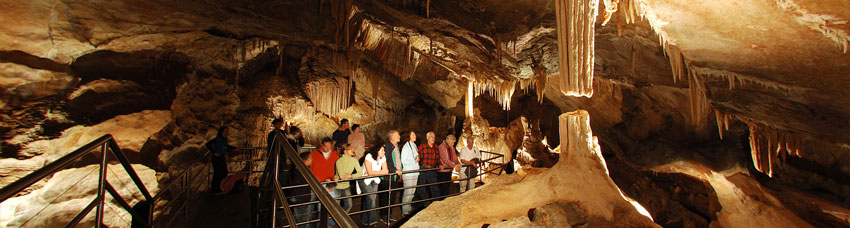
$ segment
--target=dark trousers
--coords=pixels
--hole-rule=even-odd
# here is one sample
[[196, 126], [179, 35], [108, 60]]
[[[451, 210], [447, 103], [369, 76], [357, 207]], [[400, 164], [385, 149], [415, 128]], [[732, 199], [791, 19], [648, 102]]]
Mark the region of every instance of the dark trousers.
[[[417, 198], [421, 200], [433, 198], [441, 196], [438, 185], [429, 185], [431, 186], [418, 187], [416, 191]], [[417, 185], [422, 185], [436, 183], [438, 182], [437, 171], [430, 171], [420, 172], [420, 174], [417, 181]], [[424, 202], [422, 203], [418, 203], [414, 206], [419, 207], [424, 207], [428, 204]]]
[[221, 182], [226, 178], [228, 170], [226, 162], [226, 158], [224, 155], [218, 156], [213, 155], [211, 159], [211, 163], [213, 167], [213, 172], [211, 190], [214, 193], [222, 192], [221, 187]]
[[452, 172], [437, 172], [437, 178], [438, 182], [446, 182], [442, 184], [439, 184], [439, 189], [441, 197], [442, 196], [448, 195], [450, 191], [451, 182]]
[[[402, 184], [399, 182], [391, 181], [392, 178], [384, 178], [379, 185], [379, 191], [388, 190], [391, 185], [393, 189], [400, 189], [397, 191], [392, 191], [391, 200], [389, 193], [379, 193], [378, 196], [379, 207], [387, 206], [390, 204], [394, 204], [399, 202], [399, 198], [402, 192], [401, 188]], [[388, 209], [380, 210], [380, 219], [386, 219], [388, 214], [391, 214], [390, 208]], [[398, 177], [399, 179], [402, 177]]]

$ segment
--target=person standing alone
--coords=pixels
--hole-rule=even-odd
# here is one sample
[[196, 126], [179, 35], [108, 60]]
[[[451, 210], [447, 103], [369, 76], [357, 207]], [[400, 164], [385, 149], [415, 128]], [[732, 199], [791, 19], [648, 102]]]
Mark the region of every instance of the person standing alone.
[[213, 173], [211, 190], [214, 195], [222, 195], [224, 194], [221, 187], [221, 183], [227, 176], [228, 170], [226, 162], [226, 155], [228, 151], [235, 149], [235, 147], [228, 144], [228, 140], [227, 138], [229, 135], [227, 126], [223, 126], [218, 129], [218, 133], [214, 139], [206, 143], [207, 148], [212, 152], [211, 163], [213, 167]]

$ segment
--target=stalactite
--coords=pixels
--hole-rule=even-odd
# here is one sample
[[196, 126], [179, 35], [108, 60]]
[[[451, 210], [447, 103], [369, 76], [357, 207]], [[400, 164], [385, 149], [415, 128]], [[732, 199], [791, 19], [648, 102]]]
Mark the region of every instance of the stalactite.
[[426, 18], [430, 18], [430, 2], [431, 2], [430, 0], [426, 0]]
[[605, 7], [605, 11], [603, 14], [603, 20], [602, 24], [603, 26], [607, 24], [613, 15], [618, 11], [619, 1], [620, 0], [603, 0], [603, 1]]
[[724, 131], [728, 131], [729, 129], [729, 119], [733, 117], [731, 114], [727, 114], [715, 109], [714, 111], [715, 113], [716, 122], [718, 129], [718, 133], [721, 140], [723, 140], [723, 135]]
[[755, 120], [743, 116], [727, 113], [717, 110], [714, 111], [718, 129], [718, 133], [722, 140], [724, 130], [728, 132], [730, 120], [736, 119], [748, 125], [750, 134], [749, 137], [749, 143], [754, 167], [759, 171], [772, 177], [774, 168], [785, 162], [787, 155], [802, 157], [800, 151], [802, 145], [803, 139], [802, 135], [777, 129], [763, 124]]
[[285, 44], [281, 38], [278, 43], [278, 47], [279, 63], [276, 73], [279, 77], [280, 76], [283, 74], [284, 62], [284, 54]]
[[597, 14], [598, 1], [586, 1], [556, 0], [556, 10], [560, 71], [560, 89], [565, 95], [572, 96], [580, 96], [591, 97], [593, 92], [592, 87], [594, 59], [594, 35], [595, 21]]
[[707, 97], [706, 90], [704, 83], [702, 83], [701, 78], [697, 75], [692, 72], [688, 74], [689, 89], [691, 108], [691, 112], [692, 124], [696, 126], [701, 122], [702, 118], [710, 113], [711, 108]]
[[707, 77], [721, 78], [723, 80], [727, 81], [729, 90], [748, 84], [750, 84], [777, 91], [791, 93], [792, 87], [781, 83], [758, 78], [724, 70], [720, 70], [703, 67], [690, 67], [689, 69], [702, 76]]
[[473, 90], [473, 81], [469, 80], [471, 81], [468, 81], [467, 91], [466, 100], [466, 109], [465, 109], [467, 118], [468, 117], [472, 117], [474, 113], [473, 110], [474, 109], [473, 104], [474, 97]]
[[380, 62], [384, 65], [387, 70], [405, 80], [412, 78], [415, 74], [415, 72], [423, 59], [420, 53], [414, 51], [413, 47], [408, 38], [406, 44], [397, 40], [393, 31], [388, 37], [385, 32], [377, 28], [371, 23], [364, 21], [361, 25], [359, 33], [359, 46], [365, 49], [370, 50], [375, 54]]
[[514, 94], [516, 86], [516, 81], [504, 81], [496, 82], [485, 80], [478, 80], [474, 82], [475, 96], [479, 96], [483, 93], [488, 93], [495, 98], [497, 102], [501, 105], [504, 110], [510, 110], [510, 104], [513, 93]]
[[305, 84], [305, 90], [308, 96], [315, 105], [317, 110], [332, 116], [345, 109], [350, 105], [351, 89], [351, 80], [339, 77], [333, 78], [323, 78], [309, 82]]
[[680, 50], [675, 46], [665, 44], [663, 47], [664, 53], [669, 57], [670, 65], [672, 69], [673, 77], [673, 82], [681, 81], [683, 76], [686, 72], [685, 64], [683, 56]]
[[[521, 82], [521, 89], [525, 90], [531, 85], [535, 85], [535, 90], [539, 103], [542, 104], [544, 96], [544, 92], [546, 84], [548, 77], [546, 73], [546, 70], [541, 61], [531, 56], [532, 62], [532, 69], [534, 73], [534, 77], [525, 83]], [[543, 51], [541, 48], [541, 60], [543, 57]]]

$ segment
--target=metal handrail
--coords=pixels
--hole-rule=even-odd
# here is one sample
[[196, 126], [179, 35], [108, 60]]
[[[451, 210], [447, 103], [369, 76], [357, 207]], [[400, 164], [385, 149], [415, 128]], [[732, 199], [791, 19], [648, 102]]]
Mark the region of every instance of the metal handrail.
[[81, 147], [73, 152], [66, 155], [35, 171], [0, 189], [0, 203], [14, 196], [44, 178], [63, 169], [90, 151], [98, 147], [112, 139], [111, 135], [105, 135]]
[[[275, 163], [267, 162], [267, 171], [272, 171], [273, 173], [266, 172], [263, 176], [261, 187], [268, 186], [275, 188], [274, 193], [278, 199], [272, 202], [272, 226], [276, 218], [277, 204], [280, 200], [281, 205], [287, 205], [283, 208], [288, 208], [288, 203], [285, 203], [286, 199], [282, 192], [277, 178], [278, 172], [278, 165], [281, 152], [291, 161], [300, 161], [300, 157], [289, 143], [281, 132], [276, 132], [274, 139], [274, 149], [269, 158], [275, 159]], [[328, 215], [334, 219], [334, 221], [342, 227], [356, 227], [357, 225], [353, 220], [342, 208], [313, 175], [303, 162], [291, 162], [300, 175], [306, 180], [307, 184], [323, 206], [322, 211], [322, 215]], [[325, 216], [321, 216], [322, 225], [327, 225], [327, 220]], [[288, 221], [292, 211], [285, 210]], [[293, 219], [289, 224], [295, 224]], [[273, 164], [273, 168], [268, 166]]]
[[[93, 210], [97, 208], [96, 222], [95, 227], [101, 227], [103, 217], [103, 209], [107, 193], [115, 199], [121, 207], [130, 213], [135, 218], [142, 216], [130, 206], [106, 178], [107, 160], [107, 155], [112, 154], [125, 170], [150, 206], [147, 212], [147, 220], [141, 221], [145, 226], [153, 227], [155, 222], [154, 215], [155, 201], [161, 198], [173, 188], [181, 184], [184, 186], [185, 202], [181, 204], [175, 212], [179, 213], [181, 210], [185, 210], [186, 219], [188, 219], [189, 190], [191, 181], [201, 175], [190, 175], [191, 166], [163, 188], [154, 196], [152, 196], [111, 134], [107, 134], [94, 140], [83, 146], [12, 183], [0, 189], [0, 203], [16, 195], [41, 180], [57, 172], [73, 166], [76, 161], [99, 147], [101, 156], [100, 161], [100, 169], [97, 196], [81, 211], [74, 217], [66, 227], [74, 227]], [[165, 226], [169, 226], [176, 217], [175, 215]], [[208, 151], [199, 160], [205, 159], [209, 155]]]
[[[163, 188], [160, 188], [158, 193], [154, 195], [149, 205], [149, 209], [148, 224], [157, 224], [158, 218], [154, 218], [153, 211], [156, 207], [156, 202], [170, 192], [174, 188], [178, 186], [182, 186], [183, 190], [180, 194], [183, 195], [183, 200], [176, 210], [173, 210], [174, 213], [179, 213], [183, 211], [186, 222], [189, 222], [190, 189], [192, 188], [192, 183], [206, 171], [207, 175], [209, 175], [208, 169], [209, 163], [204, 160], [207, 160], [211, 153], [208, 150], [194, 162], [189, 164], [188, 167]], [[192, 165], [198, 163], [204, 163], [207, 168], [191, 174], [192, 169]], [[178, 216], [173, 216], [165, 223], [164, 227], [170, 227], [170, 226]], [[166, 208], [181, 195], [177, 195], [174, 199], [169, 200], [162, 208]]]
[[[481, 151], [495, 156], [481, 161], [478, 164], [490, 163], [495, 164], [499, 164], [498, 167], [480, 172], [475, 175], [461, 179], [445, 181], [440, 181], [433, 183], [403, 187], [392, 188], [366, 193], [357, 194], [349, 196], [334, 198], [337, 200], [360, 197], [385, 193], [389, 193], [406, 189], [414, 188], [418, 188], [448, 183], [452, 183], [456, 181], [471, 181], [488, 173], [495, 173], [494, 171], [502, 167], [506, 164], [491, 162], [496, 159], [503, 158], [505, 155], [486, 151]], [[408, 202], [402, 202], [394, 204], [391, 203], [385, 206], [380, 206], [370, 209], [348, 213], [349, 216], [388, 209], [410, 204], [426, 202], [450, 197], [462, 194], [460, 192], [451, 194], [427, 198], [429, 199], [421, 199]], [[356, 181], [371, 178], [379, 178], [390, 177], [398, 174], [394, 173], [389, 173], [380, 175], [354, 178], [343, 180], [322, 182], [323, 184], [334, 183], [341, 181]], [[423, 169], [403, 171], [402, 174], [426, 172], [427, 171], [437, 171], [441, 168], [427, 168]], [[316, 201], [312, 201], [291, 205], [288, 208], [300, 207], [320, 203]], [[283, 187], [283, 190], [307, 187], [309, 184], [303, 184], [299, 185], [294, 185]], [[311, 224], [321, 220], [314, 220], [297, 223], [289, 223], [296, 225]], [[473, 165], [460, 165], [469, 168], [473, 167]], [[286, 227], [293, 227], [291, 224]]]
[[[126, 157], [116, 143], [112, 135], [107, 134], [89, 143], [45, 166], [8, 185], [0, 190], [0, 203], [16, 195], [27, 188], [41, 180], [59, 171], [69, 167], [78, 159], [99, 147], [101, 156], [99, 170], [97, 195], [88, 206], [75, 216], [66, 227], [74, 227], [92, 210], [96, 208], [96, 222], [95, 227], [101, 227], [103, 219], [104, 204], [106, 199], [105, 194], [108, 193], [115, 199], [123, 199], [111, 185], [106, 178], [108, 161], [107, 157], [110, 151], [112, 155], [116, 158], [128, 174], [140, 191], [146, 200], [150, 201], [152, 198], [150, 194]], [[126, 210], [127, 205], [125, 201], [122, 205]], [[152, 224], [146, 223], [145, 225], [149, 226]], [[134, 211], [130, 211], [135, 215]]]

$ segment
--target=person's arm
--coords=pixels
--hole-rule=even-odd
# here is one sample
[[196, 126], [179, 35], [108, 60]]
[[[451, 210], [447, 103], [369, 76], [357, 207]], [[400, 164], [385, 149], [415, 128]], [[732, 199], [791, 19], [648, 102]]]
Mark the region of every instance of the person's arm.
[[352, 177], [350, 178], [357, 178], [362, 176], [363, 171], [361, 166], [355, 161], [354, 160], [354, 165], [353, 163], [356, 172], [350, 176]]
[[338, 180], [343, 179], [339, 174], [338, 170], [341, 170], [342, 163], [340, 162], [336, 162], [334, 166], [335, 167], [334, 174], [334, 180]]

